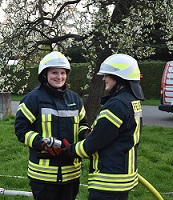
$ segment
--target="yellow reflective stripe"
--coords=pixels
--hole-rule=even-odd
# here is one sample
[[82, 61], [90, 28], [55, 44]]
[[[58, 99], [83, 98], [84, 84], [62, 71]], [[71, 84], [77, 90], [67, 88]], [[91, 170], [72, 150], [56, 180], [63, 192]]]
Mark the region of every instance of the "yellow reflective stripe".
[[136, 177], [138, 173], [138, 170], [135, 170], [137, 171], [131, 174], [114, 174], [98, 173], [89, 173], [89, 180], [96, 180], [108, 182], [115, 183], [117, 182], [118, 184], [118, 182], [123, 183], [133, 181]]
[[45, 172], [46, 173], [53, 174], [57, 174], [58, 170], [58, 166], [45, 166], [36, 164], [30, 161], [29, 160], [29, 164], [28, 167], [34, 171]]
[[42, 114], [42, 137], [44, 138], [48, 138], [52, 136], [51, 125], [52, 119], [52, 115], [50, 114]]
[[131, 174], [135, 172], [135, 149], [136, 148], [132, 147], [129, 152], [128, 168], [128, 174]]
[[123, 64], [117, 63], [107, 62], [105, 63], [111, 66], [120, 70], [122, 70], [130, 66], [130, 64]]
[[79, 122], [79, 116], [74, 116], [74, 126], [73, 124], [74, 128], [73, 126], [74, 139], [74, 143], [76, 143], [78, 140], [78, 136]]
[[18, 110], [21, 110], [22, 112], [28, 120], [32, 123], [36, 120], [36, 118], [30, 111], [26, 106], [24, 103], [21, 103], [19, 106]]
[[[42, 114], [42, 137], [44, 138], [48, 138], [52, 136], [51, 128], [52, 116], [51, 114]], [[40, 165], [49, 166], [50, 162], [50, 159], [40, 159], [39, 162]]]
[[132, 78], [132, 79], [137, 78], [138, 79], [140, 75], [140, 72], [138, 68], [137, 68], [129, 74], [127, 74], [127, 77]]
[[75, 147], [75, 150], [78, 155], [82, 158], [87, 157], [89, 157], [85, 151], [83, 145], [83, 144], [85, 140], [81, 140], [83, 141], [78, 142]]
[[119, 128], [123, 122], [121, 119], [116, 116], [110, 111], [107, 109], [106, 110], [102, 110], [99, 115], [97, 119], [97, 120], [104, 117], [106, 118], [112, 123]]
[[25, 134], [25, 139], [24, 144], [29, 146], [32, 147], [32, 145], [33, 141], [38, 134], [39, 133], [32, 131], [30, 131]]
[[98, 168], [99, 155], [98, 152], [94, 152], [96, 153], [92, 154], [93, 160], [93, 169], [95, 169], [94, 172], [95, 173], [99, 171]]
[[[58, 172], [58, 166], [49, 166], [39, 165], [34, 163], [30, 161], [29, 160], [28, 171], [28, 176], [29, 176], [35, 179], [47, 181], [53, 182], [57, 182]], [[67, 166], [63, 166], [61, 167], [62, 177], [62, 182], [64, 182], [75, 179], [80, 177], [81, 163], [77, 163], [79, 164]]]
[[51, 175], [53, 174], [47, 174], [31, 171], [29, 168], [28, 170], [28, 176], [34, 179], [46, 181], [53, 182], [57, 182], [57, 174], [53, 175], [55, 174]]
[[79, 160], [79, 158], [74, 158], [73, 164], [76, 166], [77, 165], [80, 163]]
[[62, 182], [64, 182], [74, 179], [79, 178], [80, 176], [81, 163], [77, 163], [79, 164], [68, 166], [62, 166]]
[[64, 174], [74, 171], [80, 170], [81, 167], [81, 163], [79, 163], [75, 165], [63, 166], [62, 167], [62, 174]]
[[107, 191], [123, 191], [132, 189], [132, 188], [138, 184], [138, 177], [137, 170], [135, 173], [131, 174], [109, 174], [97, 173], [89, 174], [88, 183], [88, 188], [92, 188]]
[[[55, 57], [51, 56], [53, 57], [48, 56], [50, 57], [43, 58], [41, 61], [41, 64], [43, 64], [47, 62], [55, 59]], [[59, 52], [55, 52], [58, 54], [58, 57], [63, 58], [64, 58], [63, 54]]]
[[50, 162], [50, 159], [39, 159], [39, 165], [48, 166], [49, 166]]
[[82, 125], [81, 127], [80, 125], [78, 132], [81, 132], [83, 130], [87, 130], [88, 128], [88, 126]]
[[79, 119], [80, 121], [85, 117], [86, 113], [84, 106], [83, 106], [79, 114]]
[[136, 123], [137, 125], [135, 129], [133, 137], [134, 139], [134, 144], [135, 146], [138, 142], [139, 144], [140, 132], [140, 121], [138, 120], [136, 120]]
[[117, 184], [113, 183], [108, 183], [96, 181], [89, 181], [88, 184], [88, 189], [91, 189], [89, 188], [105, 191], [115, 191], [113, 192], [118, 191], [118, 192], [121, 191], [128, 191], [134, 188], [138, 183], [138, 179], [136, 176], [136, 179], [131, 182], [124, 184], [126, 183], [120, 183], [122, 184], [118, 183]]
[[71, 180], [76, 179], [80, 177], [80, 171], [77, 171], [77, 172], [69, 174], [62, 175], [62, 182], [65, 182]]

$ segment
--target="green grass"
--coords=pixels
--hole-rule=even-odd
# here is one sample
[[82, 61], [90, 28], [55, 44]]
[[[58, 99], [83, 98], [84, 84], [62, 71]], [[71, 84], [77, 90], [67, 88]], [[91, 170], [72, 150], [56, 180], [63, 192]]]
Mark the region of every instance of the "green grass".
[[[138, 155], [139, 174], [153, 185], [156, 190], [158, 190], [165, 200], [173, 200], [173, 195], [172, 197], [165, 193], [173, 192], [173, 180], [172, 176], [173, 170], [173, 128], [150, 126], [152, 127], [145, 127], [144, 125], [139, 147]], [[0, 139], [1, 143], [0, 154], [1, 152], [0, 161], [0, 187], [9, 190], [27, 191], [31, 191], [28, 183], [27, 174], [28, 148], [21, 143], [19, 143], [14, 133], [14, 116], [5, 120], [0, 120]], [[129, 200], [152, 200], [156, 199], [153, 194], [148, 191], [140, 182], [137, 187], [132, 191], [131, 191], [129, 196]], [[84, 172], [81, 176], [81, 182], [80, 191], [77, 197], [77, 200], [87, 200], [88, 193], [87, 188], [87, 179], [89, 164], [89, 159], [83, 159], [84, 167]], [[1, 196], [0, 194], [0, 199], [9, 200], [28, 200], [33, 199], [32, 197], [20, 196]], [[18, 176], [23, 177], [23, 178], [16, 177]]]
[[156, 106], [160, 105], [160, 99], [146, 99], [145, 101], [141, 101], [141, 104], [144, 105]]
[[12, 102], [13, 101], [20, 101], [22, 99], [23, 95], [11, 95]]

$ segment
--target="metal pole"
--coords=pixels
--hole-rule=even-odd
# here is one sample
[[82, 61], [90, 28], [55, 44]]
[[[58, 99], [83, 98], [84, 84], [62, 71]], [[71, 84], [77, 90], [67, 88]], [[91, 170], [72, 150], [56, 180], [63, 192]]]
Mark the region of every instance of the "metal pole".
[[21, 191], [11, 190], [5, 190], [4, 188], [0, 188], [0, 195], [7, 195], [18, 196], [16, 195], [25, 196], [33, 196], [32, 192]]

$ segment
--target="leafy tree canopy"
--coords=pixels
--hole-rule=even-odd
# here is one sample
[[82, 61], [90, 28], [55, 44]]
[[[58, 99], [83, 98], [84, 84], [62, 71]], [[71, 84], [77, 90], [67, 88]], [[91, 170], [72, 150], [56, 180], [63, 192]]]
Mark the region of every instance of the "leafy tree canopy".
[[[78, 46], [84, 50], [85, 59], [90, 62], [88, 77], [91, 81], [89, 97], [86, 102], [86, 108], [89, 114], [91, 110], [96, 113], [90, 106], [91, 103], [99, 104], [98, 99], [103, 92], [103, 85], [101, 79], [96, 74], [101, 64], [105, 58], [114, 53], [127, 53], [139, 60], [140, 59], [150, 58], [162, 49], [166, 49], [168, 53], [172, 55], [173, 49], [173, 27], [172, 23], [173, 19], [173, 0], [82, 0], [58, 0], [3, 0], [1, 4], [6, 5], [4, 8], [5, 18], [1, 23], [0, 30], [0, 39], [1, 55], [0, 62], [2, 67], [0, 69], [0, 87], [2, 91], [13, 91], [13, 85], [22, 78], [15, 75], [16, 70], [22, 72], [23, 78], [27, 79], [28, 75], [26, 70], [28, 66], [37, 66], [42, 56], [53, 50], [58, 50], [65, 54], [68, 48], [74, 46]], [[17, 66], [14, 70], [14, 74], [10, 75], [5, 72], [8, 67], [8, 60], [13, 57], [17, 57], [19, 61]], [[10, 82], [10, 76], [13, 82]], [[96, 110], [100, 105], [96, 106]], [[94, 116], [90, 116], [92, 120]]]

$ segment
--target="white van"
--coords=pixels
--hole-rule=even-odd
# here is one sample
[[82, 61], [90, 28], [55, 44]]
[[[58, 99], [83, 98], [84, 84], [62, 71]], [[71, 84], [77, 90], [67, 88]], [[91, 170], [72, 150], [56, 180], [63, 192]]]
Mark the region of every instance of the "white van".
[[167, 62], [163, 72], [161, 83], [161, 87], [160, 98], [161, 96], [160, 104], [158, 108], [158, 109], [162, 111], [173, 112], [173, 61], [168, 61], [170, 62]]

